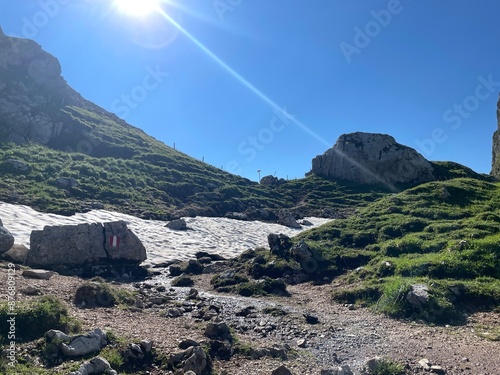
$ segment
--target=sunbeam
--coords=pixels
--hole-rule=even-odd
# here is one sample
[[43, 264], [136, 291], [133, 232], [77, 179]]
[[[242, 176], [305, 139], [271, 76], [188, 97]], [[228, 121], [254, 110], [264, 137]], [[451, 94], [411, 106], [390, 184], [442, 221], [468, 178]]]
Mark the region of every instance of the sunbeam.
[[[267, 104], [275, 111], [283, 112], [283, 108], [276, 103], [226, 63], [188, 31], [184, 28], [162, 9], [158, 8], [157, 11], [169, 22], [173, 25], [199, 48], [233, 77]], [[333, 145], [306, 125], [292, 116], [287, 116], [287, 119], [311, 136], [329, 148]], [[368, 169], [350, 158], [340, 151], [336, 150], [336, 152], [349, 160], [354, 165], [375, 178], [388, 187], [393, 191], [398, 191], [393, 185], [388, 183]]]

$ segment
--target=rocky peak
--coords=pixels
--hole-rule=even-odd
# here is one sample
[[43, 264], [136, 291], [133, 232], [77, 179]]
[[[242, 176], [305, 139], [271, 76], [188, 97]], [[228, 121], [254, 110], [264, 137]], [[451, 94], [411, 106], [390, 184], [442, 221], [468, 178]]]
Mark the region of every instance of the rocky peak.
[[393, 137], [383, 134], [357, 132], [342, 135], [331, 149], [313, 159], [312, 164], [312, 173], [322, 177], [346, 180], [364, 184], [395, 183], [420, 183], [434, 180], [432, 164], [414, 149], [397, 143]]
[[500, 178], [500, 95], [497, 104], [497, 129], [494, 133], [493, 137], [492, 164], [492, 170], [491, 174], [496, 178]]
[[30, 141], [43, 144], [47, 144], [56, 136], [60, 134], [64, 124], [61, 120], [61, 109], [68, 105], [85, 106], [85, 100], [67, 84], [61, 74], [61, 65], [55, 57], [46, 52], [35, 41], [7, 36], [1, 31], [0, 36], [0, 136], [2, 140], [9, 140], [18, 143], [23, 143]]

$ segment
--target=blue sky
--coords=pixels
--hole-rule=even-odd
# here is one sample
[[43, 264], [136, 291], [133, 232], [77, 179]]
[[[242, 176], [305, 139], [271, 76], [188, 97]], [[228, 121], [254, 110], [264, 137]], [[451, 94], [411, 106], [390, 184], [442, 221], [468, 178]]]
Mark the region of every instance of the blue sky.
[[491, 166], [491, 139], [496, 127], [496, 104], [500, 87], [500, 22], [500, 3], [496, 0], [467, 1], [463, 0], [386, 0], [382, 1], [324, 0], [170, 0], [161, 7], [185, 32], [157, 13], [142, 19], [118, 12], [112, 0], [0, 0], [0, 24], [7, 34], [32, 38], [61, 61], [64, 79], [86, 98], [115, 113], [160, 140], [196, 158], [254, 180], [258, 177], [257, 170], [285, 178], [300, 178], [310, 170], [312, 158], [328, 149], [341, 134], [357, 131], [384, 133], [394, 136], [398, 142], [415, 148], [430, 160], [450, 160], [464, 164], [479, 172], [489, 173]]

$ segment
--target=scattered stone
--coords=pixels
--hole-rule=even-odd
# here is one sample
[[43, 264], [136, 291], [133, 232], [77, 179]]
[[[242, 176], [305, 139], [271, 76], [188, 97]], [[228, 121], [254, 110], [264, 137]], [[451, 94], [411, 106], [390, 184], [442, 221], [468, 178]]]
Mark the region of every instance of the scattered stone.
[[246, 317], [255, 312], [255, 307], [251, 306], [248, 306], [238, 311], [236, 311], [235, 315], [238, 316]]
[[177, 277], [175, 276], [180, 276], [183, 272], [182, 267], [180, 264], [174, 264], [169, 267], [170, 276]]
[[305, 220], [302, 220], [300, 224], [304, 226], [312, 226], [314, 225], [311, 221], [307, 220], [303, 219]]
[[110, 288], [108, 288], [105, 284], [96, 282], [87, 282], [80, 286], [79, 286], [75, 294], [74, 302], [76, 306], [89, 308], [96, 307], [112, 307], [116, 302], [115, 296], [113, 294]]
[[80, 186], [79, 185], [78, 181], [73, 178], [67, 178], [61, 177], [56, 180], [57, 185], [62, 188], [74, 188], [78, 186]]
[[230, 360], [232, 356], [234, 351], [231, 345], [228, 341], [214, 340], [209, 340], [209, 355], [213, 358], [220, 359], [226, 361]]
[[54, 345], [58, 348], [60, 353], [65, 357], [82, 357], [92, 353], [98, 353], [106, 344], [106, 333], [98, 328], [85, 335], [70, 336], [58, 330], [50, 330], [45, 335], [45, 339], [48, 345]]
[[440, 366], [436, 365], [432, 365], [430, 368], [431, 373], [444, 374], [446, 373], [445, 369], [444, 369]]
[[302, 339], [298, 339], [297, 342], [297, 346], [301, 348], [305, 348], [307, 345], [307, 339], [303, 338]]
[[309, 314], [303, 314], [304, 317], [307, 323], [312, 325], [320, 323], [319, 322], [319, 318], [317, 316]]
[[373, 357], [375, 358], [371, 358], [366, 361], [363, 367], [364, 371], [365, 371], [370, 374], [375, 373], [375, 372], [377, 368], [381, 363], [382, 362], [382, 358], [378, 357]]
[[81, 364], [79, 369], [68, 374], [70, 375], [85, 375], [100, 374], [117, 375], [118, 373], [112, 369], [108, 361], [102, 357], [98, 356], [93, 358], [89, 361], [87, 361]]
[[28, 255], [29, 250], [26, 246], [19, 244], [14, 244], [10, 249], [2, 254], [1, 255], [3, 259], [19, 264], [26, 264], [26, 262]]
[[165, 226], [169, 228], [169, 229], [183, 231], [187, 230], [187, 224], [185, 220], [183, 219], [176, 219], [178, 220], [173, 220], [171, 221]]
[[282, 214], [281, 214], [277, 222], [278, 224], [291, 228], [301, 229], [301, 226], [296, 220], [293, 216], [293, 215], [287, 212]]
[[354, 374], [351, 369], [349, 365], [343, 365], [339, 367], [338, 368], [334, 373], [336, 375], [354, 375]]
[[268, 242], [270, 250], [272, 254], [282, 258], [288, 257], [289, 251], [292, 247], [292, 243], [291, 239], [287, 236], [282, 234], [268, 234]]
[[199, 295], [199, 291], [197, 289], [193, 288], [191, 288], [187, 296], [187, 299], [197, 299]]
[[2, 226], [0, 226], [0, 254], [4, 253], [10, 250], [14, 244], [14, 238], [12, 234], [5, 228]]
[[38, 295], [42, 294], [40, 289], [37, 288], [32, 286], [29, 286], [21, 290], [21, 291], [23, 294], [31, 296]]
[[226, 323], [222, 322], [220, 323], [209, 323], [206, 328], [205, 331], [205, 336], [211, 339], [218, 340], [227, 341], [232, 342], [233, 340], [229, 327]]
[[171, 318], [176, 318], [182, 316], [182, 314], [183, 314], [181, 310], [177, 308], [172, 308], [167, 311], [167, 316]]
[[174, 368], [178, 369], [182, 369], [184, 374], [190, 371], [194, 372], [197, 375], [201, 375], [205, 370], [207, 368], [208, 362], [207, 356], [203, 349], [199, 346], [194, 346], [196, 347], [191, 347], [181, 352], [169, 355], [168, 364], [169, 365]]
[[133, 343], [131, 343], [128, 348], [126, 354], [125, 352], [125, 357], [134, 360], [140, 360], [144, 359], [145, 355], [140, 345]]
[[55, 273], [51, 271], [35, 269], [31, 269], [27, 270], [24, 270], [22, 274], [23, 277], [28, 278], [45, 280], [49, 280]]
[[311, 259], [313, 255], [308, 245], [302, 240], [300, 240], [297, 244], [293, 245], [290, 251], [290, 253], [293, 259], [300, 263], [306, 262]]
[[201, 264], [206, 265], [210, 264], [212, 261], [213, 260], [209, 257], [201, 257], [203, 258], [198, 258], [198, 260]]
[[190, 287], [194, 285], [194, 281], [188, 276], [187, 276], [183, 275], [185, 276], [180, 276], [172, 280], [172, 286], [177, 287]]
[[419, 359], [418, 364], [419, 366], [426, 371], [429, 371], [431, 367], [431, 364], [429, 360], [425, 358], [420, 360]]
[[179, 348], [182, 349], [187, 349], [190, 347], [202, 346], [201, 345], [201, 344], [196, 341], [192, 339], [183, 339], [178, 345]]
[[282, 365], [276, 369], [273, 372], [272, 370], [272, 375], [293, 375], [293, 374], [286, 366]]
[[429, 300], [428, 286], [424, 284], [414, 284], [410, 286], [410, 290], [406, 296], [407, 301], [413, 306], [417, 308], [420, 308], [427, 304]]
[[204, 267], [198, 260], [192, 259], [188, 261], [186, 266], [184, 270], [184, 272], [190, 274], [199, 275], [203, 273]]
[[212, 254], [204, 251], [200, 251], [196, 253], [195, 256], [198, 259], [205, 258], [209, 258], [213, 261], [223, 261], [227, 259], [218, 254]]
[[153, 341], [151, 340], [141, 340], [140, 344], [142, 351], [146, 354], [144, 355], [148, 355], [151, 353], [153, 346]]

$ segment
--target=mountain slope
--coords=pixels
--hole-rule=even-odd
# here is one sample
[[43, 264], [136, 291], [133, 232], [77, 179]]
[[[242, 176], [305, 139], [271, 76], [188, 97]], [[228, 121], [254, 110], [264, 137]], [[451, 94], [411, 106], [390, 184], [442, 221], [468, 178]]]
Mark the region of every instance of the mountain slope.
[[[291, 211], [295, 216], [311, 215], [333, 217], [342, 217], [351, 214], [354, 210], [390, 193], [386, 186], [365, 185], [339, 180], [332, 180], [310, 175], [303, 179], [288, 181], [281, 180], [269, 185], [261, 184], [228, 173], [193, 158], [166, 145], [85, 99], [68, 85], [61, 75], [61, 67], [57, 59], [44, 51], [33, 41], [6, 36], [0, 30], [0, 200], [29, 205], [40, 210], [66, 214], [98, 207], [103, 207], [147, 218], [167, 219], [188, 215], [222, 216], [245, 212], [245, 216], [234, 216], [275, 221], [284, 209]], [[434, 163], [437, 179], [461, 177], [485, 178], [462, 166], [450, 163]], [[401, 191], [409, 186], [400, 186]]]
[[[222, 216], [231, 212], [253, 211], [253, 218], [275, 219], [282, 208], [294, 208], [297, 215], [313, 214], [334, 216], [352, 208], [354, 201], [363, 205], [365, 200], [373, 200], [386, 193], [383, 188], [355, 188], [361, 193], [346, 201], [342, 199], [354, 190], [351, 185], [309, 177], [302, 182], [283, 183], [278, 186], [263, 186], [226, 172], [188, 156], [158, 141], [110, 113], [83, 98], [69, 86], [61, 76], [61, 67], [56, 58], [45, 52], [33, 41], [5, 36], [0, 28], [0, 139], [3, 143], [0, 147], [0, 200], [30, 205], [42, 210], [67, 214], [101, 206], [149, 218], [169, 218], [177, 216], [198, 214]], [[261, 208], [271, 208], [272, 214], [258, 215]], [[320, 189], [312, 193], [316, 185]]]

